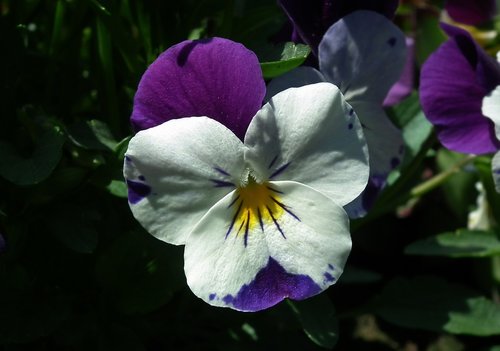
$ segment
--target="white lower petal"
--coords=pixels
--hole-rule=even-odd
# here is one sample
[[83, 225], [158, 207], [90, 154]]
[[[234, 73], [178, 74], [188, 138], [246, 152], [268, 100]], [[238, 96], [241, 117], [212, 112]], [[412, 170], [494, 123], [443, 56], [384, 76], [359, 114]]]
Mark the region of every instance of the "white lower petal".
[[243, 144], [229, 129], [214, 120], [204, 117], [195, 117], [170, 120], [163, 124], [140, 132], [133, 137], [129, 144], [124, 165], [124, 173], [129, 189], [129, 205], [135, 217], [147, 231], [161, 240], [174, 244], [184, 244], [187, 236], [194, 226], [211, 207], [234, 189], [244, 172], [243, 153]]
[[483, 99], [482, 109], [482, 113], [487, 117], [491, 119], [495, 124], [496, 137], [500, 140], [500, 86], [497, 86], [490, 94]]
[[273, 97], [256, 115], [250, 124], [245, 137], [245, 159], [255, 171], [259, 179], [284, 180], [293, 180], [310, 186], [330, 197], [340, 205], [345, 205], [357, 197], [366, 185], [368, 177], [368, 153], [360, 123], [350, 105], [346, 103], [338, 88], [331, 83], [317, 83], [283, 91]]
[[[293, 299], [303, 299], [319, 293], [337, 281], [342, 271], [351, 247], [348, 219], [344, 210], [329, 198], [311, 188], [295, 182], [272, 182], [256, 197], [261, 200], [259, 210], [254, 209], [249, 212], [245, 203], [240, 208], [241, 193], [236, 192], [229, 195], [214, 206], [198, 224], [187, 240], [185, 252], [185, 270], [188, 284], [193, 292], [209, 304], [247, 311], [255, 311], [270, 307], [287, 297]], [[257, 204], [254, 199], [246, 197], [247, 201]]]

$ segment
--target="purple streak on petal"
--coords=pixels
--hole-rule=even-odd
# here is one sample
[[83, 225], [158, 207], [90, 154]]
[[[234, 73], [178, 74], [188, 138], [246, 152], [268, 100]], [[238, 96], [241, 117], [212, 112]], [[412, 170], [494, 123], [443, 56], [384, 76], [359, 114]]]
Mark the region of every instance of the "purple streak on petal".
[[372, 175], [374, 176], [370, 176], [367, 186], [362, 194], [362, 206], [365, 211], [369, 211], [373, 205], [378, 196], [384, 187], [386, 183], [386, 175], [382, 176]]
[[211, 179], [209, 180], [213, 183], [214, 187], [235, 187], [235, 184], [231, 182], [215, 179]]
[[131, 204], [136, 204], [138, 203], [146, 197], [151, 194], [151, 187], [145, 183], [131, 180], [126, 180], [126, 181], [128, 188], [128, 199]]
[[243, 285], [236, 296], [226, 295], [222, 300], [228, 304], [232, 304], [235, 308], [245, 311], [258, 311], [272, 306], [280, 302], [285, 298], [290, 298], [296, 300], [301, 300], [317, 294], [321, 292], [321, 288], [307, 275], [292, 274], [287, 272], [277, 261], [270, 257], [267, 265], [258, 272], [254, 280], [247, 285]]
[[443, 23], [443, 28], [451, 38], [437, 49], [423, 65], [420, 80], [420, 100], [426, 116], [436, 129], [439, 140], [448, 149], [464, 153], [482, 154], [494, 152], [500, 148], [500, 143], [496, 138], [493, 122], [482, 114], [481, 110], [483, 97], [496, 86], [500, 84], [500, 65], [485, 53], [473, 40], [468, 33], [461, 29]]
[[281, 166], [276, 170], [269, 176], [269, 179], [271, 179], [277, 176], [283, 172], [287, 169], [291, 162], [289, 162]]
[[496, 13], [496, 0], [447, 0], [445, 4], [445, 8], [452, 19], [463, 24], [474, 25], [480, 24], [492, 19]]
[[265, 85], [258, 60], [255, 54], [240, 44], [221, 38], [214, 38], [206, 40], [185, 41], [170, 48], [163, 53], [151, 64], [142, 77], [134, 99], [134, 105], [131, 122], [135, 130], [147, 129], [161, 124], [168, 120], [176, 118], [206, 116], [214, 119], [223, 124], [242, 139], [252, 118], [261, 107], [265, 92]]
[[396, 105], [409, 95], [410, 95], [413, 89], [414, 82], [415, 66], [415, 42], [413, 38], [406, 37], [407, 55], [405, 65], [399, 80], [392, 86], [385, 99], [383, 103], [384, 107]]
[[332, 282], [336, 280], [330, 273], [326, 272], [324, 274], [325, 281], [328, 282]]
[[215, 299], [217, 295], [214, 293], [213, 293], [209, 295], [209, 300], [211, 301]]
[[334, 266], [332, 264], [328, 264], [328, 268], [331, 270], [334, 270]]
[[282, 7], [284, 11], [294, 26], [294, 33], [300, 37], [302, 41], [310, 46], [314, 54], [317, 55], [318, 46], [325, 32], [330, 26], [341, 18], [352, 12], [359, 10], [368, 10], [380, 13], [392, 20], [399, 3], [399, 0], [294, 0], [278, 0], [278, 4]]

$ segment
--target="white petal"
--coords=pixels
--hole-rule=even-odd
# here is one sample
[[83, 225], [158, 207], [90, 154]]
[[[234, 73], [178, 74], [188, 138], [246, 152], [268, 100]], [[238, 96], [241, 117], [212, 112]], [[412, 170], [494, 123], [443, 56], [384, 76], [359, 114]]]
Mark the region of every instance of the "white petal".
[[265, 102], [269, 101], [272, 97], [280, 92], [293, 87], [298, 87], [310, 84], [325, 82], [326, 80], [322, 74], [317, 70], [311, 67], [305, 66], [300, 67], [296, 68], [291, 71], [272, 80], [271, 80], [266, 89], [267, 90], [265, 100]]
[[326, 196], [302, 184], [291, 182], [273, 182], [263, 184], [255, 197], [236, 192], [229, 195], [212, 208], [198, 224], [187, 240], [185, 254], [185, 270], [188, 284], [196, 295], [211, 304], [246, 311], [255, 311], [270, 307], [287, 297], [300, 300], [317, 294], [336, 282], [342, 271], [351, 247], [348, 219], [343, 209]]
[[129, 205], [135, 217], [147, 231], [161, 240], [174, 244], [184, 244], [187, 236], [194, 226], [211, 207], [234, 189], [239, 182], [244, 170], [243, 153], [243, 144], [229, 129], [214, 120], [204, 117], [194, 117], [170, 120], [161, 125], [140, 132], [132, 138], [129, 144], [124, 165], [124, 174], [129, 187]]
[[344, 17], [331, 26], [325, 34], [319, 46], [319, 64], [320, 70], [328, 80], [339, 86], [349, 102], [355, 98], [374, 101], [382, 103], [392, 85], [398, 80], [404, 66], [406, 57], [406, 48], [405, 37], [401, 30], [385, 17], [377, 13], [369, 11], [356, 11]]
[[500, 192], [500, 152], [497, 152], [494, 156], [492, 160], [492, 171], [493, 177], [495, 184], [496, 190], [499, 194]]
[[250, 124], [245, 137], [245, 145], [249, 147], [245, 151], [245, 160], [250, 163], [257, 180], [290, 180], [299, 182], [312, 187], [330, 197], [341, 206], [352, 201], [366, 186], [369, 171], [367, 149], [360, 124], [351, 106], [346, 103], [338, 88], [330, 83], [318, 83], [296, 88], [288, 89], [276, 95], [259, 111]]
[[404, 150], [404, 143], [401, 131], [395, 127], [389, 119], [384, 110], [378, 103], [374, 103], [362, 101], [354, 101], [350, 103], [360, 118], [368, 147], [370, 158], [370, 176], [386, 176], [396, 167], [401, 163]]
[[495, 129], [497, 138], [500, 139], [500, 86], [497, 86], [490, 94], [483, 99], [482, 108], [482, 113], [487, 117], [491, 119], [495, 124]]

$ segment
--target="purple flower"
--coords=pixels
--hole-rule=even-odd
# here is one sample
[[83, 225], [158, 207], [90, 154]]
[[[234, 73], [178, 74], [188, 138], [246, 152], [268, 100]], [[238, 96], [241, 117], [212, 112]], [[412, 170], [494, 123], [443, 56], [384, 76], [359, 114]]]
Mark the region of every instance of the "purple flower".
[[404, 152], [404, 145], [400, 131], [393, 126], [382, 107], [383, 102], [389, 90], [399, 78], [406, 61], [406, 40], [404, 34], [387, 18], [375, 12], [369, 11], [356, 11], [346, 16], [330, 27], [323, 37], [318, 47], [319, 71], [311, 67], [300, 67], [272, 81], [268, 86], [267, 97], [273, 96], [276, 92], [284, 90], [291, 86], [300, 86], [317, 82], [328, 81], [338, 86], [362, 123], [370, 154], [370, 174], [369, 189], [345, 209], [352, 218], [364, 215], [384, 185], [389, 172], [399, 165]]
[[187, 41], [170, 48], [149, 67], [140, 83], [136, 96], [132, 120], [139, 132], [130, 140], [124, 161], [124, 174], [129, 190], [129, 204], [134, 217], [153, 235], [164, 242], [185, 246], [184, 255], [186, 280], [193, 293], [211, 305], [246, 311], [255, 311], [270, 307], [286, 298], [301, 300], [319, 293], [338, 281], [351, 248], [348, 216], [343, 208], [362, 192], [368, 180], [368, 155], [361, 124], [337, 87], [325, 82], [286, 90], [274, 96], [262, 107], [264, 84], [255, 55], [241, 45], [225, 39], [216, 38], [208, 41]]
[[496, 13], [496, 0], [447, 0], [445, 4], [445, 8], [452, 19], [458, 22], [470, 25], [477, 25], [492, 19]]
[[310, 46], [314, 54], [318, 55], [318, 46], [329, 27], [343, 17], [357, 10], [368, 10], [377, 12], [389, 18], [393, 17], [399, 2], [398, 0], [294, 0], [278, 0], [278, 3], [283, 9], [294, 26], [293, 38], [295, 42], [299, 39]]
[[474, 41], [466, 31], [443, 23], [442, 27], [450, 38], [437, 49], [427, 60], [422, 67], [420, 81], [420, 96], [422, 107], [426, 116], [435, 127], [440, 142], [447, 148], [456, 152], [479, 154], [491, 153], [499, 149], [500, 143], [496, 137], [494, 125], [490, 119], [484, 116], [481, 110], [484, 97], [500, 83], [500, 66], [494, 59], [486, 54]]
[[261, 108], [266, 89], [259, 63], [256, 55], [239, 44], [222, 38], [214, 38], [200, 41], [185, 41], [168, 49], [153, 62], [143, 76], [135, 96], [131, 123], [136, 131], [147, 129], [161, 124], [171, 119], [194, 116], [207, 116], [223, 124], [242, 139], [253, 116]]

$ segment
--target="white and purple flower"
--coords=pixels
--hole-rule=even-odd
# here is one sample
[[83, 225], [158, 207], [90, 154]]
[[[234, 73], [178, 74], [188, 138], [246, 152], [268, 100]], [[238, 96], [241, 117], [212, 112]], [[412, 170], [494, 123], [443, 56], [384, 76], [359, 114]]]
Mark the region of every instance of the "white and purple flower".
[[194, 294], [210, 304], [245, 311], [257, 311], [274, 305], [285, 298], [301, 300], [317, 294], [336, 282], [342, 271], [351, 247], [348, 216], [342, 207], [358, 196], [366, 185], [368, 177], [367, 149], [360, 123], [338, 88], [331, 83], [320, 83], [286, 90], [273, 97], [262, 108], [265, 86], [256, 56], [241, 45], [219, 37], [203, 41], [186, 41], [167, 50], [148, 68], [141, 81], [135, 98], [132, 123], [139, 131], [130, 142], [124, 165], [124, 173], [129, 189], [129, 203], [134, 216], [152, 235], [168, 243], [185, 246], [185, 271], [188, 284]]
[[[420, 80], [420, 96], [422, 107], [429, 121], [434, 125], [440, 142], [448, 149], [462, 153], [479, 154], [488, 154], [500, 150], [500, 137], [498, 128], [500, 124], [499, 107], [500, 64], [482, 50], [466, 31], [446, 24], [441, 25], [450, 38], [444, 43], [427, 59], [422, 68]], [[497, 153], [493, 161], [493, 172], [498, 190], [500, 190], [500, 157]]]
[[354, 109], [362, 124], [370, 155], [370, 180], [367, 188], [362, 195], [346, 208], [351, 217], [358, 217], [365, 214], [384, 185], [388, 174], [400, 164], [405, 149], [401, 133], [389, 120], [383, 108], [382, 104], [388, 92], [400, 76], [406, 60], [406, 39], [403, 32], [384, 16], [376, 12], [363, 10], [353, 12], [333, 24], [325, 33], [318, 47], [319, 71], [311, 67], [300, 67], [271, 81], [268, 87], [268, 98], [291, 86], [300, 86], [320, 82], [330, 82], [338, 86], [348, 102]]

